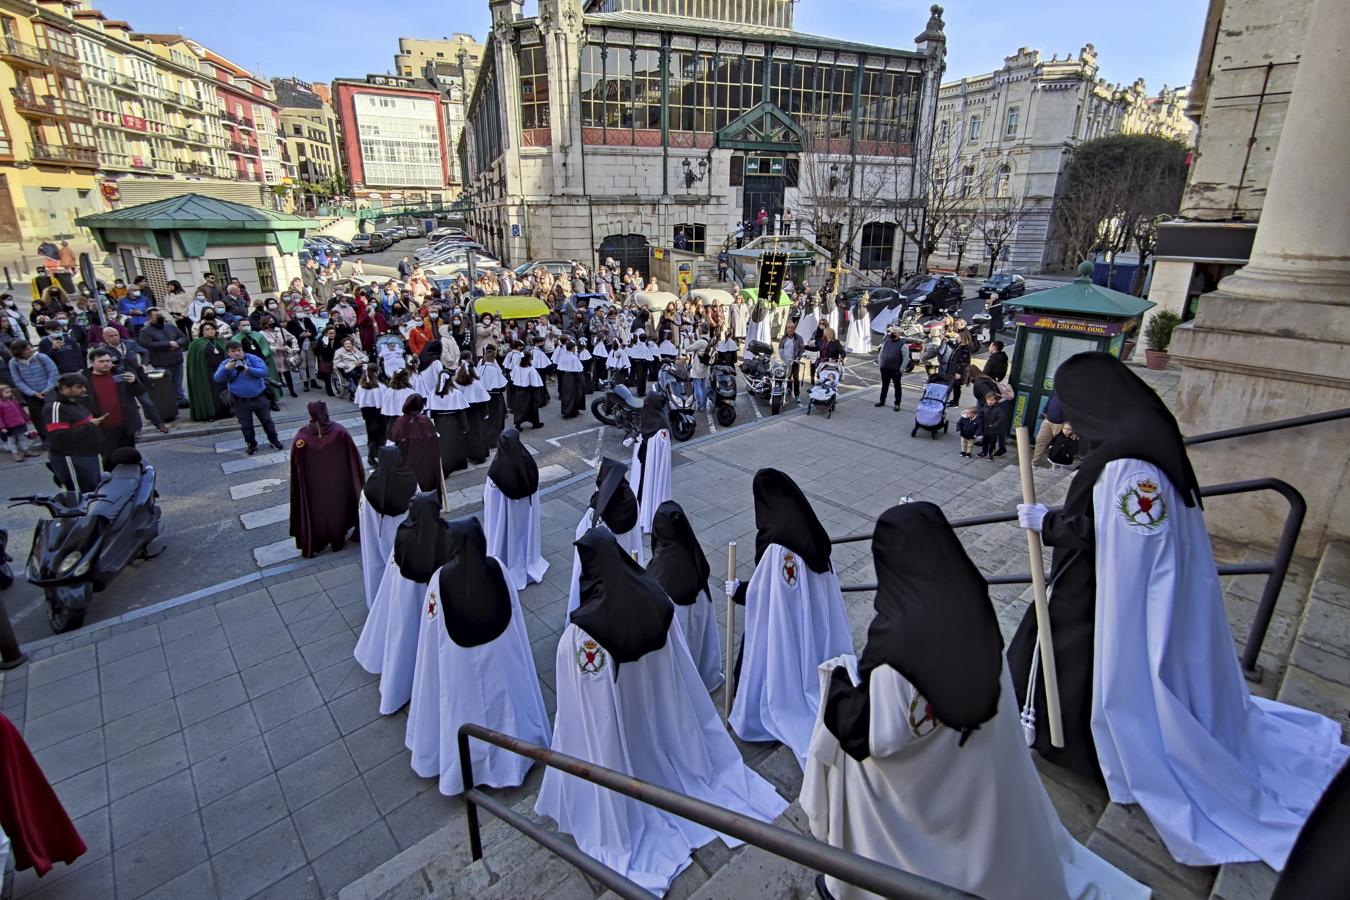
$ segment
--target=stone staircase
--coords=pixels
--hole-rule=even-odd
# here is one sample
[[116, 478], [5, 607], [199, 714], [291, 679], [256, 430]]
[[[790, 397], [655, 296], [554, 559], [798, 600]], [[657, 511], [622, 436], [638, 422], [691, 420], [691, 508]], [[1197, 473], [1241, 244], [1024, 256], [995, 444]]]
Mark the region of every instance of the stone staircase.
[[[340, 891], [338, 900], [591, 900], [615, 897], [562, 860], [490, 815], [481, 814], [484, 860], [470, 862], [465, 820], [458, 816], [427, 838]], [[1350, 546], [1331, 545], [1317, 565], [1296, 561], [1287, 579], [1260, 658], [1266, 674], [1252, 692], [1320, 711], [1350, 728]], [[1105, 789], [1033, 756], [1046, 789], [1068, 831], [1092, 850], [1153, 889], [1155, 898], [1265, 900], [1272, 892], [1277, 875], [1262, 863], [1193, 868], [1175, 863], [1141, 810], [1108, 802]], [[730, 850], [717, 841], [693, 854], [693, 864], [677, 878], [666, 897], [672, 900], [756, 900], [761, 897], [805, 900], [814, 897], [813, 872], [754, 847]], [[983, 571], [1002, 573], [1027, 571], [1025, 537], [1013, 524], [1002, 524], [963, 529], [963, 542]], [[992, 470], [981, 490], [967, 492], [944, 509], [950, 518], [987, 513], [991, 509], [1013, 509], [1022, 496], [1016, 466], [1006, 465]], [[738, 742], [746, 761], [790, 800], [799, 794], [802, 775], [789, 751], [781, 746]], [[1237, 650], [1242, 646], [1265, 579], [1261, 576], [1225, 577], [1225, 600]], [[1030, 602], [1030, 588], [1014, 585], [990, 588], [1005, 638], [1009, 639]], [[835, 547], [834, 559], [843, 584], [874, 581], [870, 551], [865, 542]], [[518, 812], [537, 822], [533, 808], [543, 770], [537, 766], [524, 786], [498, 795]], [[1038, 499], [1050, 506], [1061, 503], [1072, 473], [1061, 470], [1037, 470]], [[1220, 563], [1269, 558], [1271, 551], [1216, 545]], [[847, 612], [859, 643], [871, 618], [870, 595], [867, 602], [851, 604]], [[804, 815], [795, 801], [775, 824], [809, 835]], [[721, 710], [721, 690], [713, 698]]]

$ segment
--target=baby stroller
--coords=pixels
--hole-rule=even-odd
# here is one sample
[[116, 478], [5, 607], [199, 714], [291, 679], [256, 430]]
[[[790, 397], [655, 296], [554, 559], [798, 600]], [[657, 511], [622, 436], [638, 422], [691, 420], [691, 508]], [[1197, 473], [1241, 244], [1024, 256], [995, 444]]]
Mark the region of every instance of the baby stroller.
[[398, 371], [407, 365], [407, 346], [402, 337], [394, 334], [386, 334], [377, 338], [375, 344], [375, 355], [379, 359], [382, 379], [386, 382]]
[[921, 428], [929, 432], [931, 438], [936, 439], [939, 429], [945, 434], [948, 430], [948, 422], [946, 418], [947, 403], [952, 389], [952, 377], [942, 374], [935, 374], [931, 376], [917, 407], [911, 437], [915, 437]]
[[838, 362], [822, 362], [817, 368], [815, 383], [809, 393], [809, 397], [806, 413], [810, 415], [814, 405], [821, 405], [826, 411], [827, 419], [831, 417], [836, 406], [838, 387], [842, 379], [842, 368]]

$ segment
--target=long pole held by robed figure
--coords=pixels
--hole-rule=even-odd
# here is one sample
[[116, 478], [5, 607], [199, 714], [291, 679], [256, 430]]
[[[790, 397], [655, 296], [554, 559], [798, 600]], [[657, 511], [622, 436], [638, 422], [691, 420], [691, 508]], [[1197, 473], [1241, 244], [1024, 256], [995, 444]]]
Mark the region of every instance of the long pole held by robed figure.
[[[1052, 746], [1062, 748], [1064, 744], [1057, 675], [1043, 563], [1042, 543], [1039, 531], [1026, 529], [1032, 579], [1034, 604], [1037, 622], [1039, 655], [1045, 692], [1049, 731]], [[1026, 505], [1036, 503], [1032, 459], [1032, 447], [1027, 426], [1018, 426], [1015, 431], [1023, 500]]]
[[735, 614], [734, 593], [731, 587], [735, 579], [737, 548], [737, 544], [733, 541], [728, 544], [727, 588], [726, 649], [724, 657], [724, 718], [729, 719], [733, 703], [734, 643]]

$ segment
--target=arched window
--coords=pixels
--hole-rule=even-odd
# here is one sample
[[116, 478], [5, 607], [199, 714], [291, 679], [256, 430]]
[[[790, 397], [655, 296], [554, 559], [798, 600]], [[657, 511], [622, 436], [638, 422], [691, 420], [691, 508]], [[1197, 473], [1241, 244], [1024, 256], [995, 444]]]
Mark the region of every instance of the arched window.
[[860, 268], [866, 270], [883, 270], [890, 267], [894, 251], [895, 225], [891, 223], [869, 223], [863, 226], [861, 237], [861, 247]]
[[995, 185], [995, 196], [999, 198], [1006, 198], [1010, 196], [1010, 182], [1012, 170], [1010, 163], [1004, 163], [1000, 167], [997, 173]]

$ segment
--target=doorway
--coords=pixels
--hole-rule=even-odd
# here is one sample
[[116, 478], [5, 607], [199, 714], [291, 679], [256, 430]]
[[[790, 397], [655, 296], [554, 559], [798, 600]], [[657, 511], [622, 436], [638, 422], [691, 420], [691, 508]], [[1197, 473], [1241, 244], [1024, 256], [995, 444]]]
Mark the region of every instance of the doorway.
[[598, 259], [602, 265], [607, 258], [612, 258], [618, 263], [620, 274], [630, 267], [642, 274], [645, 282], [650, 276], [650, 244], [645, 236], [638, 234], [608, 235], [600, 245], [598, 251]]
[[747, 172], [744, 177], [743, 204], [743, 219], [751, 224], [750, 237], [760, 236], [757, 227], [758, 215], [761, 209], [768, 213], [766, 231], [772, 234], [773, 224], [776, 217], [782, 214], [784, 207], [785, 181], [781, 175], [752, 175]]

